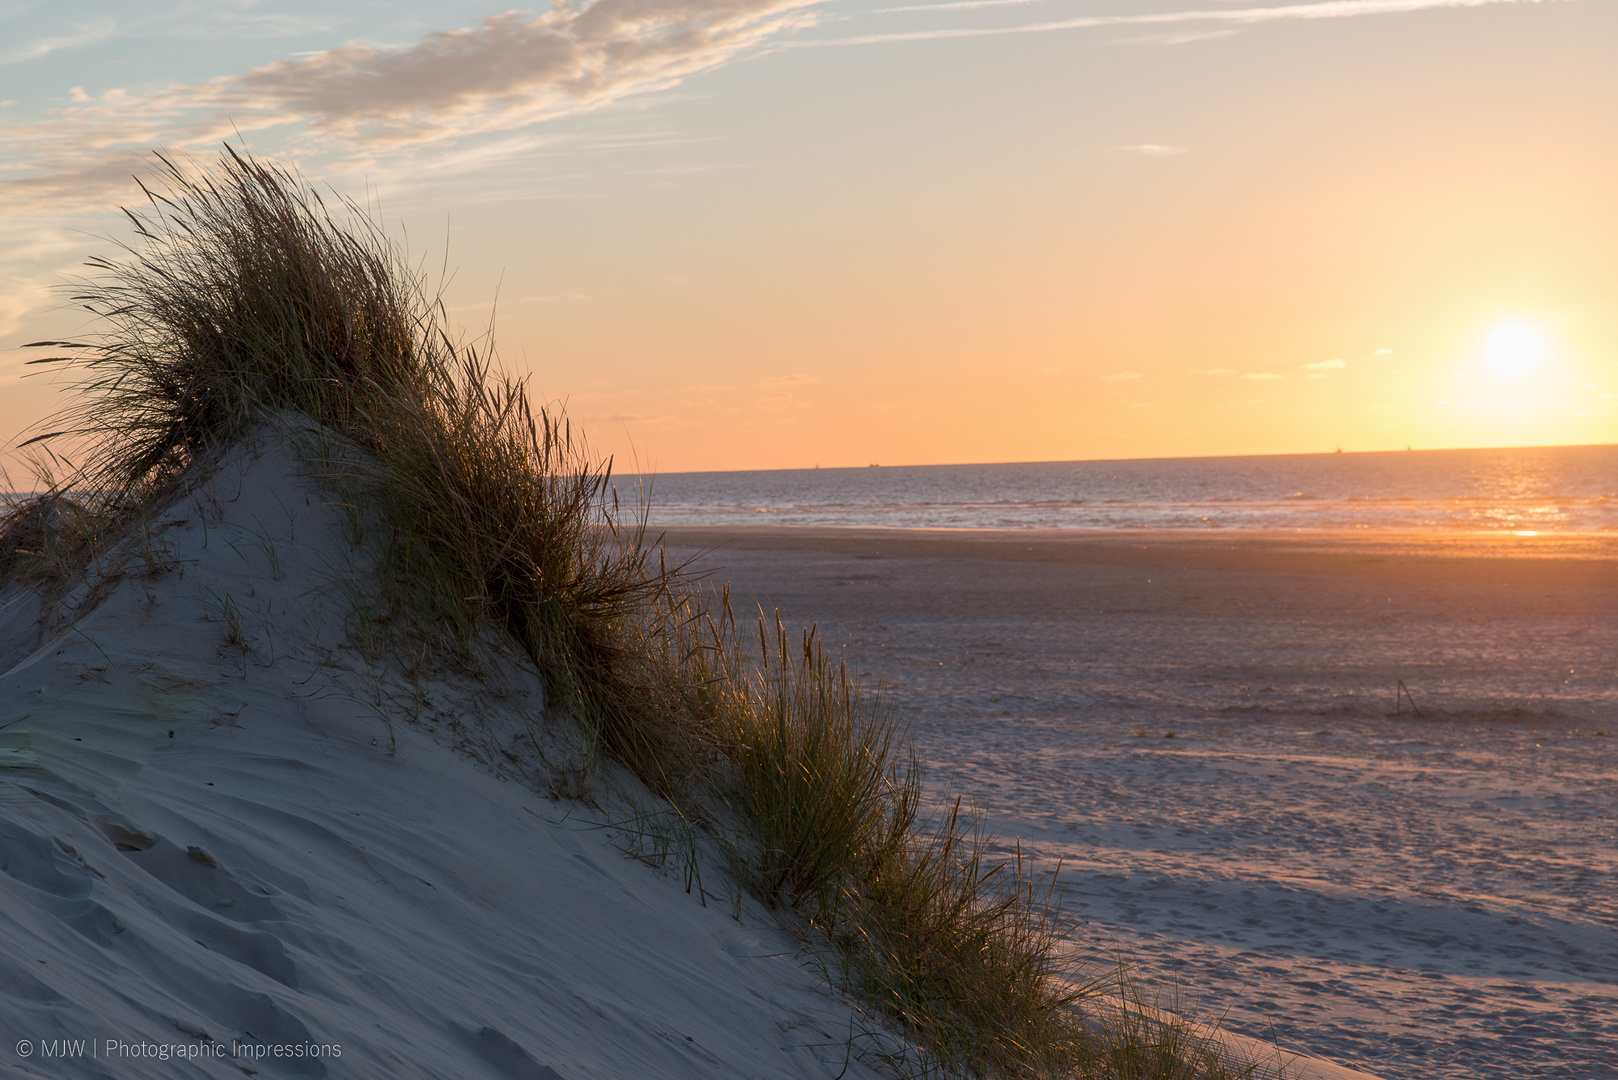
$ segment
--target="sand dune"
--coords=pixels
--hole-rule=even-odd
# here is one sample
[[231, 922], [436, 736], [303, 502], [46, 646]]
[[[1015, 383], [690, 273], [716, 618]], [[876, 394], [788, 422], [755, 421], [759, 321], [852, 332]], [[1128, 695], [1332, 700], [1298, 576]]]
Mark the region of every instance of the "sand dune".
[[[0, 913], [0, 1075], [22, 1077], [242, 1076], [239, 1065], [269, 1076], [556, 1078], [838, 1076], [858, 1021], [761, 910], [742, 902], [738, 921], [721, 870], [706, 872], [707, 895], [624, 854], [633, 838], [600, 825], [635, 812], [626, 795], [600, 794], [598, 806], [554, 802], [537, 793], [547, 778], [523, 743], [534, 719], [555, 758], [566, 737], [546, 724], [542, 685], [515, 664], [494, 680], [425, 683], [409, 709], [347, 645], [345, 586], [361, 572], [340, 510], [322, 504], [285, 450], [234, 454], [208, 485], [162, 514], [154, 543], [115, 550], [39, 636], [40, 601], [32, 591], [7, 589], [0, 619]], [[872, 1076], [856, 1059], [845, 1075]]]

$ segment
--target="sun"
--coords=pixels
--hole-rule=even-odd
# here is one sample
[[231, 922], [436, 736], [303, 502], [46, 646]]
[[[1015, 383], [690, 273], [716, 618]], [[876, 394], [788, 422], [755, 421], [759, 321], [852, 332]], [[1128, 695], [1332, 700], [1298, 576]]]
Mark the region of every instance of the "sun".
[[1521, 322], [1507, 322], [1498, 326], [1489, 334], [1485, 346], [1485, 356], [1496, 372], [1504, 376], [1515, 378], [1526, 376], [1538, 366], [1546, 351], [1545, 337], [1535, 326]]

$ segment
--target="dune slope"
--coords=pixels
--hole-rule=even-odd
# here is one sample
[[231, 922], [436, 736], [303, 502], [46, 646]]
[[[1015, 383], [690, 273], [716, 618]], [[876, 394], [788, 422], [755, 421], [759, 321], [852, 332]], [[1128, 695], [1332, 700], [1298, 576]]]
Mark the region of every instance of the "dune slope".
[[[283, 444], [233, 451], [210, 479], [158, 516], [149, 540], [124, 543], [72, 595], [47, 602], [17, 584], [0, 592], [0, 1032], [0, 1076], [98, 1077], [283, 1076], [524, 1078], [837, 1076], [858, 1023], [763, 912], [728, 894], [716, 868], [689, 894], [681, 873], [661, 873], [625, 855], [626, 832], [600, 826], [633, 813], [624, 795], [581, 804], [548, 800], [535, 748], [557, 744], [538, 677], [514, 663], [492, 678], [419, 684], [407, 703], [349, 647], [352, 588], [365, 572], [345, 519], [300, 473], [297, 456]], [[845, 1076], [874, 1076], [854, 1060]]]

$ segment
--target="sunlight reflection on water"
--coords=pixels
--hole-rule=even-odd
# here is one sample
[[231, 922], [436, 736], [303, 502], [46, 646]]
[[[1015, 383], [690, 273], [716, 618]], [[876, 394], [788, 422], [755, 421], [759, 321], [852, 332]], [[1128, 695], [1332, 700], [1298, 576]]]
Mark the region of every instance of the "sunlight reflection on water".
[[[651, 479], [651, 523], [655, 525], [718, 525], [767, 520], [770, 524], [867, 527], [1098, 529], [1154, 528], [1411, 529], [1481, 530], [1518, 533], [1618, 531], [1618, 446], [1598, 446], [1077, 462], [887, 467], [668, 474]], [[625, 493], [641, 479], [628, 476], [617, 481]]]

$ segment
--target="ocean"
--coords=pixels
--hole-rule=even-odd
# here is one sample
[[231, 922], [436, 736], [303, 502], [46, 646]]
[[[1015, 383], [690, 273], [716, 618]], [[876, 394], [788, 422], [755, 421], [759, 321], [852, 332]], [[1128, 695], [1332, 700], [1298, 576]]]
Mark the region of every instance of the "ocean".
[[655, 526], [760, 524], [859, 527], [988, 529], [1279, 529], [1606, 532], [1618, 530], [1618, 445], [1154, 459], [677, 473], [617, 479], [618, 488], [649, 487], [649, 523]]

